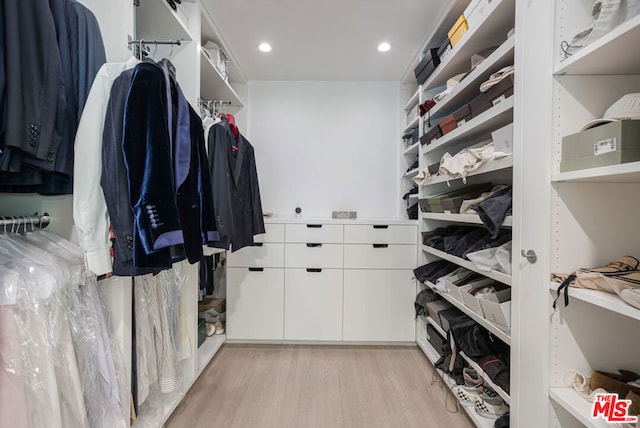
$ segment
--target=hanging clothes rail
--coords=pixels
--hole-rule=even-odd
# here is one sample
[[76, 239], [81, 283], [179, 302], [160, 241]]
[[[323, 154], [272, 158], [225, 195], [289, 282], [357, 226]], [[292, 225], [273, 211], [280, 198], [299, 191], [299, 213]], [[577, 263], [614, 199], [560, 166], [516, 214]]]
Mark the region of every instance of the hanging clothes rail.
[[139, 40], [129, 40], [128, 43], [129, 46], [133, 46], [132, 48], [135, 57], [141, 60], [144, 59], [144, 56], [149, 55], [150, 51], [149, 46], [152, 45], [158, 46], [159, 45], [175, 45], [180, 46], [183, 42], [180, 40], [147, 40], [141, 39]]
[[[232, 106], [232, 101], [216, 100], [204, 100], [199, 98], [198, 100], [199, 106], [209, 112], [210, 115], [214, 115], [222, 111], [223, 106], [227, 105]], [[221, 110], [218, 110], [218, 106], [219, 108]]]
[[0, 228], [2, 228], [2, 232], [7, 232], [8, 228], [12, 227], [15, 231], [16, 226], [18, 229], [22, 226], [26, 227], [30, 225], [36, 228], [42, 229], [46, 227], [50, 224], [50, 217], [48, 213], [40, 215], [37, 213], [31, 216], [0, 216]]

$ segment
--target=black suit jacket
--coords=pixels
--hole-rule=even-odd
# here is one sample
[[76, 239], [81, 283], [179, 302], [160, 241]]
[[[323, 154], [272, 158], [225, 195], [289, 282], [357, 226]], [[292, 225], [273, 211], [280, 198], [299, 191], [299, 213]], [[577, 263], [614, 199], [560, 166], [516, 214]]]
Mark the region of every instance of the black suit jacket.
[[[265, 232], [255, 159], [254, 150], [250, 143], [240, 133], [237, 140], [231, 130], [227, 121], [223, 121], [211, 127], [209, 139], [210, 170], [218, 230], [221, 235], [221, 240], [213, 245], [217, 247], [236, 250], [253, 244], [253, 236]], [[239, 150], [233, 151], [232, 145], [236, 146]]]

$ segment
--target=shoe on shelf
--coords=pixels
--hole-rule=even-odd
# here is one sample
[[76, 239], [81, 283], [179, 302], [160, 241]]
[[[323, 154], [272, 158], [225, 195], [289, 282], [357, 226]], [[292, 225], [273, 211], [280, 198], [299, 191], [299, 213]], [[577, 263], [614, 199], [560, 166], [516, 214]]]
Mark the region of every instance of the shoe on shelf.
[[466, 366], [463, 370], [463, 378], [466, 386], [474, 387], [481, 386], [483, 382], [483, 380], [478, 374], [475, 369]]
[[563, 377], [563, 381], [566, 385], [571, 387], [582, 397], [586, 400], [592, 402], [594, 401], [597, 394], [605, 394], [608, 392], [603, 389], [599, 388], [592, 390], [589, 385], [589, 379], [580, 372], [575, 370], [572, 370], [565, 373]]
[[480, 398], [476, 400], [475, 407], [476, 412], [481, 416], [488, 418], [497, 419], [502, 416], [509, 412], [509, 408], [501, 397], [493, 397], [485, 396], [484, 399]]
[[457, 385], [459, 386], [454, 387], [453, 391], [456, 396], [461, 404], [466, 407], [471, 407], [475, 405], [476, 401], [480, 400], [484, 397], [489, 397], [493, 398], [498, 396], [496, 392], [492, 389], [485, 385], [483, 392], [483, 385], [475, 386]]
[[205, 324], [205, 333], [207, 337], [210, 337], [214, 335], [216, 330], [216, 328], [214, 324], [207, 322]]
[[225, 330], [222, 321], [217, 321], [215, 324], [215, 335], [219, 335], [224, 334]]
[[597, 371], [593, 372], [589, 380], [589, 387], [594, 390], [598, 388], [601, 388], [610, 393], [616, 393], [620, 398], [625, 397], [631, 391], [640, 394], [640, 388], [628, 384], [630, 382], [637, 381], [640, 377], [637, 373], [624, 370], [619, 370], [620, 374], [616, 374]]

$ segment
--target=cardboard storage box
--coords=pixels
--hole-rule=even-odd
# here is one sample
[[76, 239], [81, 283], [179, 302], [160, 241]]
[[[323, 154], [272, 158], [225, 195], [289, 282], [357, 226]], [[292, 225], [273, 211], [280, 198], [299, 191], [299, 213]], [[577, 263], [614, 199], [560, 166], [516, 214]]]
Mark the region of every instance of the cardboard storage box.
[[624, 120], [608, 123], [562, 138], [562, 159], [560, 165], [560, 172], [571, 171], [631, 162], [640, 161], [640, 120]]
[[428, 78], [432, 74], [436, 67], [440, 64], [440, 60], [438, 56], [438, 48], [430, 48], [425, 54], [414, 70], [414, 74], [417, 80], [419, 85], [422, 85]]
[[472, 0], [462, 14], [465, 16], [467, 22], [468, 28], [472, 30], [480, 26], [480, 25], [484, 19], [483, 16], [490, 3], [489, 0]]
[[444, 199], [440, 202], [445, 213], [454, 213], [456, 214], [460, 212], [460, 208], [463, 201], [476, 198], [480, 196], [484, 191], [480, 191], [476, 190], [462, 195], [450, 198]]
[[440, 123], [439, 124], [443, 136], [456, 129], [457, 128], [457, 124], [453, 115], [449, 115], [441, 119]]
[[514, 75], [510, 74], [498, 83], [488, 89], [486, 93], [489, 98], [491, 102], [492, 106], [494, 106], [505, 100], [513, 95], [514, 91], [513, 84], [514, 86]]
[[482, 93], [473, 99], [469, 104], [471, 111], [472, 117], [474, 118], [480, 115], [487, 110], [492, 107], [492, 103], [486, 93]]
[[498, 290], [494, 293], [481, 295], [483, 297], [478, 297], [470, 293], [471, 286], [467, 289], [461, 289], [461, 293], [463, 298], [463, 303], [479, 315], [485, 317], [480, 301], [484, 299], [491, 301], [497, 302], [505, 296], [510, 296], [510, 287], [500, 283], [493, 281], [493, 283], [485, 284], [481, 286], [475, 286], [472, 288], [479, 288], [488, 285], [494, 285]]
[[455, 284], [454, 281], [449, 282], [445, 282], [445, 286], [450, 295], [458, 301], [463, 302], [463, 291], [473, 288], [477, 288], [492, 283], [493, 281], [492, 279], [481, 276], [472, 280], [459, 285]]
[[420, 136], [420, 141], [421, 145], [426, 145], [430, 144], [433, 140], [439, 138], [443, 135], [440, 126], [437, 124], [434, 126], [421, 137]]
[[450, 42], [448, 38], [447, 38], [445, 42], [440, 48], [438, 52], [438, 56], [441, 62], [442, 63], [452, 51], [452, 47]]
[[450, 327], [450, 321], [465, 315], [464, 313], [457, 308], [454, 307], [449, 309], [443, 310], [439, 312], [439, 324], [444, 331], [449, 331]]
[[507, 153], [513, 153], [513, 123], [511, 123], [491, 133], [492, 139], [494, 145], [495, 151]]
[[496, 292], [495, 299], [487, 299], [483, 298], [479, 299], [484, 315], [486, 319], [505, 329], [505, 331], [510, 332], [511, 324], [511, 288], [504, 290], [497, 293]]
[[444, 356], [445, 349], [446, 343], [446, 339], [439, 334], [438, 332], [431, 324], [427, 323], [426, 326], [427, 336], [427, 340], [441, 357]]
[[444, 210], [442, 206], [442, 200], [466, 194], [470, 192], [478, 191], [481, 192], [489, 191], [492, 187], [492, 183], [485, 183], [481, 184], [468, 185], [464, 187], [439, 194], [427, 197], [426, 199], [429, 206], [429, 212], [440, 213], [444, 213]]
[[464, 15], [461, 15], [456, 22], [448, 32], [448, 37], [451, 43], [452, 47], [455, 47], [462, 37], [467, 31], [469, 27], [466, 20]]
[[467, 104], [461, 107], [453, 113], [454, 120], [455, 120], [458, 127], [461, 126], [472, 118], [471, 107]]
[[438, 314], [440, 311], [448, 309], [454, 307], [450, 303], [445, 300], [441, 299], [427, 303], [426, 306], [429, 317], [435, 322], [439, 324], [439, 318]]

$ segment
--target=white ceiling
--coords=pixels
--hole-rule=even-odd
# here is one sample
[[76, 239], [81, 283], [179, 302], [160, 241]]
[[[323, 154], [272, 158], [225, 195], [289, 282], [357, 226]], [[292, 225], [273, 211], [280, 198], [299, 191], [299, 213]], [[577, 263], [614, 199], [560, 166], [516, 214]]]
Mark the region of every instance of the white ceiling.
[[[437, 21], [449, 0], [203, 0], [232, 57], [247, 80], [400, 80], [429, 34], [433, 23]], [[258, 45], [266, 40], [273, 46], [273, 51], [267, 54], [258, 51]], [[383, 41], [389, 42], [392, 48], [389, 52], [379, 53], [376, 46]]]

